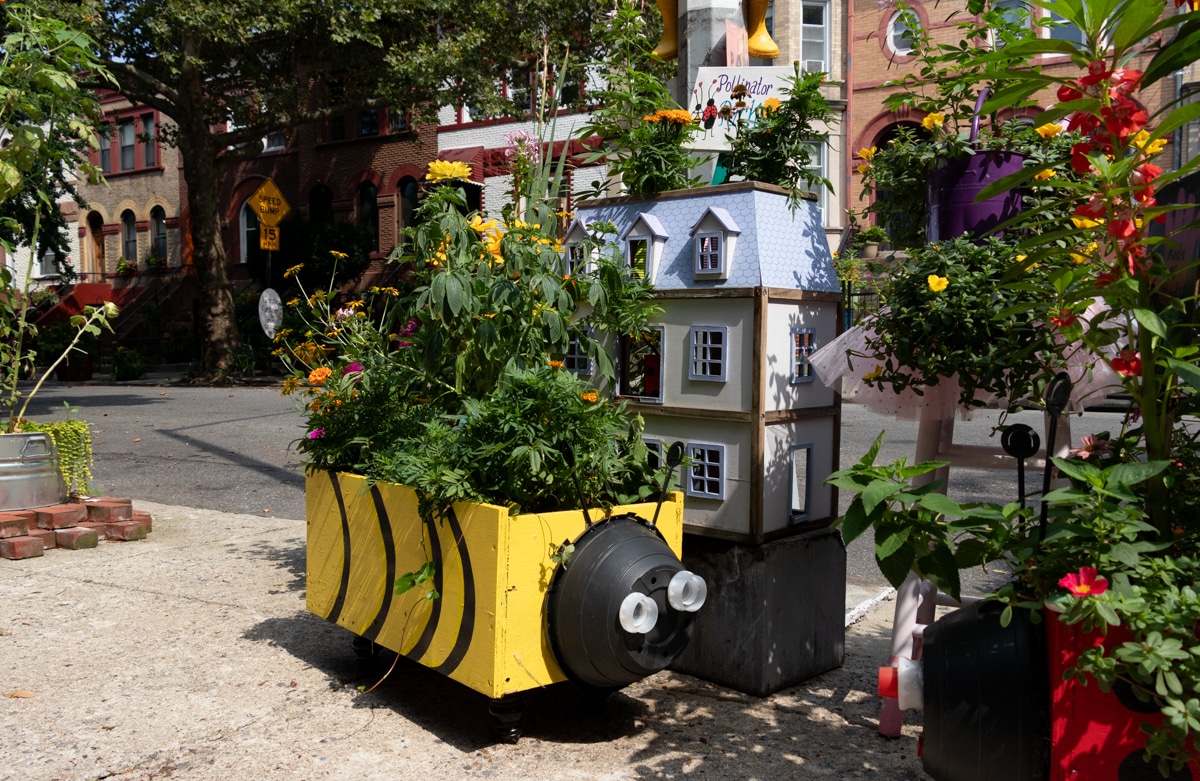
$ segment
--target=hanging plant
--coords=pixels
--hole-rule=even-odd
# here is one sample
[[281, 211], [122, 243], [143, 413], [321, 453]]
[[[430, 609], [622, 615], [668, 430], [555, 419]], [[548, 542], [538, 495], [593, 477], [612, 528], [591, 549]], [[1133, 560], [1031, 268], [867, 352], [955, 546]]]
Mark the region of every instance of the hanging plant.
[[93, 451], [89, 424], [85, 421], [76, 419], [48, 422], [24, 421], [22, 427], [24, 431], [46, 433], [51, 439], [57, 452], [59, 470], [70, 496], [74, 498], [91, 493], [90, 480], [92, 479]]

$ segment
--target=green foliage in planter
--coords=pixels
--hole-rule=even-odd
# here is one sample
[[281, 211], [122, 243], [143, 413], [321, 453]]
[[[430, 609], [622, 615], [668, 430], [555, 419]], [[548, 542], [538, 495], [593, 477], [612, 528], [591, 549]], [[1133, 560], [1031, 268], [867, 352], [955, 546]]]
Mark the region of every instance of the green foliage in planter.
[[70, 496], [86, 495], [91, 492], [90, 481], [92, 479], [93, 451], [89, 424], [81, 419], [70, 419], [50, 422], [23, 421], [22, 429], [27, 432], [42, 432], [48, 435], [56, 448], [59, 470]]
[[147, 370], [147, 363], [140, 353], [128, 347], [119, 347], [113, 357], [112, 378], [119, 381], [134, 380], [141, 378]]
[[977, 390], [992, 394], [1003, 403], [1014, 404], [1025, 397], [1035, 397], [1061, 361], [1058, 336], [1042, 322], [1040, 312], [1055, 293], [1055, 272], [1046, 265], [1025, 269], [1024, 259], [1013, 245], [993, 238], [978, 246], [964, 237], [913, 251], [911, 258], [894, 266], [880, 287], [881, 308], [869, 323], [874, 334], [867, 341], [867, 355], [879, 362], [877, 373], [868, 382], [900, 392], [908, 388], [921, 395], [924, 387], [938, 385], [943, 379], [958, 374], [961, 405], [982, 406], [984, 402], [975, 398]]
[[[47, 365], [66, 352], [79, 331], [70, 321], [61, 321], [45, 327], [38, 332], [35, 343], [36, 361], [39, 365]], [[86, 331], [79, 336], [75, 348], [70, 352], [90, 355], [94, 353], [98, 340], [94, 334]], [[65, 362], [71, 364], [72, 354], [66, 354]]]
[[794, 75], [783, 89], [785, 100], [770, 98], [758, 108], [753, 122], [739, 115], [736, 134], [730, 138], [731, 158], [729, 173], [750, 180], [768, 182], [789, 190], [789, 202], [794, 207], [798, 205], [801, 194], [822, 187], [833, 190], [832, 184], [813, 167], [814, 157], [828, 142], [829, 131], [818, 127], [835, 125], [837, 116], [820, 91], [826, 77], [821, 73], [800, 74], [798, 61]]

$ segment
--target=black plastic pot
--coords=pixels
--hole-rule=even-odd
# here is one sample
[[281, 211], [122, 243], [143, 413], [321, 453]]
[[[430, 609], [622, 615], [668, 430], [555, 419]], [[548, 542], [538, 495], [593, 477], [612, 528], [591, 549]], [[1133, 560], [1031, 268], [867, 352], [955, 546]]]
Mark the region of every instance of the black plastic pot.
[[937, 781], [1040, 781], [1048, 777], [1050, 756], [1049, 701], [1047, 653], [1044, 624], [1031, 622], [1029, 611], [1016, 611], [1009, 627], [1001, 627], [999, 617], [1004, 606], [996, 602], [978, 602], [946, 615], [925, 629], [922, 655], [924, 684], [924, 742], [923, 763], [925, 772]]

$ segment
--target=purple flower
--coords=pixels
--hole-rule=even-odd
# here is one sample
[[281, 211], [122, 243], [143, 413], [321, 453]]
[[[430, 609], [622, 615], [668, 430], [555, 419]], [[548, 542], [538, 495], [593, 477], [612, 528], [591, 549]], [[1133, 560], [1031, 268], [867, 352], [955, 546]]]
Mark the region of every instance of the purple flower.
[[311, 440], [319, 438], [323, 436], [325, 432], [324, 428], [320, 428], [312, 431], [308, 433], [307, 438]]
[[1112, 455], [1111, 442], [1109, 439], [1101, 439], [1091, 435], [1085, 435], [1081, 437], [1081, 447], [1070, 448], [1069, 454], [1084, 459], [1086, 459], [1093, 455], [1099, 457]]
[[341, 376], [345, 376], [352, 373], [362, 372], [364, 369], [363, 365], [357, 362], [352, 362], [342, 369]]
[[398, 347], [403, 348], [411, 347], [413, 343], [402, 340], [398, 340]]
[[421, 324], [420, 319], [413, 317], [405, 326], [400, 335], [403, 336], [410, 336], [417, 331]]

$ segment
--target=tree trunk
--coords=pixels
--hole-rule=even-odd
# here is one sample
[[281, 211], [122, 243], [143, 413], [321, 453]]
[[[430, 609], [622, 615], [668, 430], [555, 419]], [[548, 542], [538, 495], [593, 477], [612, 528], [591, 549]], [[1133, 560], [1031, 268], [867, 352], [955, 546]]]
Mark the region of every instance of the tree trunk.
[[[215, 137], [202, 116], [188, 112], [188, 116], [180, 118], [178, 144], [182, 154], [187, 189], [194, 262], [200, 286], [200, 311], [203, 345], [202, 375], [211, 379], [222, 380], [228, 373], [241, 342], [237, 327], [232, 289], [230, 283], [221, 229], [220, 190], [221, 167], [217, 159], [218, 147]], [[199, 95], [200, 84], [196, 82], [195, 87]]]

